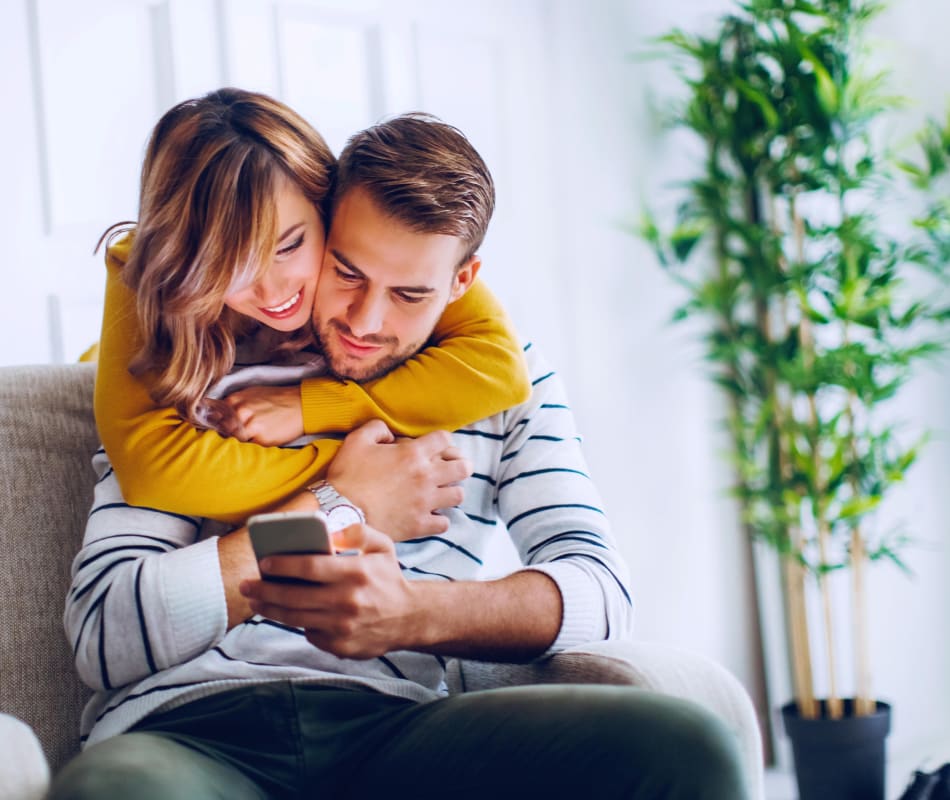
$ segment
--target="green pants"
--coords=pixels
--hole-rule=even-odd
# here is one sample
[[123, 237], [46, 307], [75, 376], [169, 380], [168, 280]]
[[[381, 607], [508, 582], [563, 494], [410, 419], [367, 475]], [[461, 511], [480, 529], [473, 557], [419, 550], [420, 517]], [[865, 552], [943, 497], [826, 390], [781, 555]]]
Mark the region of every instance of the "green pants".
[[56, 776], [49, 799], [233, 800], [256, 798], [405, 798], [438, 800], [552, 798], [666, 800], [742, 800], [748, 796], [735, 737], [712, 714], [691, 703], [627, 687], [605, 686], [525, 686], [464, 694], [422, 704], [374, 693], [286, 683], [274, 683], [224, 692], [148, 718], [131, 731], [87, 748]]

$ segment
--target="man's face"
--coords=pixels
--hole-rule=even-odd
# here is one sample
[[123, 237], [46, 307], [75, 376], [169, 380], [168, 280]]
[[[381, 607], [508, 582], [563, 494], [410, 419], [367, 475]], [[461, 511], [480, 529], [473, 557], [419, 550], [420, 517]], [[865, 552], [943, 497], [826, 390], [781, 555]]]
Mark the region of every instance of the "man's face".
[[446, 305], [461, 296], [470, 286], [481, 264], [476, 255], [456, 269], [464, 253], [464, 243], [457, 237], [439, 234], [417, 233], [382, 213], [364, 190], [356, 186], [340, 200], [332, 221], [314, 307], [314, 327], [332, 372], [341, 377], [363, 382], [386, 374], [424, 346]]

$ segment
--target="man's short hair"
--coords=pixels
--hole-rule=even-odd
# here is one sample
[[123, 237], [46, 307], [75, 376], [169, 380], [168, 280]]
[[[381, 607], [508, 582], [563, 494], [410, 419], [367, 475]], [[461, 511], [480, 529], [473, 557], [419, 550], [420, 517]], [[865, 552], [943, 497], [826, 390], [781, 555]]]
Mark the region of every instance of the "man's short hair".
[[333, 203], [335, 208], [348, 191], [359, 187], [366, 191], [383, 212], [417, 232], [456, 236], [467, 245], [460, 266], [477, 251], [483, 240], [494, 208], [495, 192], [492, 177], [484, 161], [461, 131], [431, 115], [420, 113], [409, 113], [380, 122], [352, 136], [340, 155]]

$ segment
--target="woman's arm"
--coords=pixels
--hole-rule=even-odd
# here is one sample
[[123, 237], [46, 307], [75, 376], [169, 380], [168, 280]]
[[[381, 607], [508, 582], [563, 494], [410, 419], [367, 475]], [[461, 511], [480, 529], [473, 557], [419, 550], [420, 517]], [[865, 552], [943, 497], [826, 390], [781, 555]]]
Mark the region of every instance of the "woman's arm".
[[134, 294], [121, 279], [120, 270], [128, 251], [127, 239], [109, 248], [104, 314], [94, 398], [97, 427], [126, 501], [133, 505], [153, 507], [177, 513], [212, 517], [229, 521], [241, 521], [249, 514], [267, 508], [322, 476], [341, 443], [334, 440], [318, 440], [299, 449], [268, 448], [224, 438], [214, 431], [200, 430], [182, 419], [174, 409], [156, 407], [144, 382], [130, 374], [127, 367], [140, 348], [141, 336], [136, 318]]
[[[133, 293], [119, 275], [131, 242], [130, 237], [110, 246], [107, 256], [108, 275], [95, 395], [95, 411], [99, 432], [127, 502], [187, 514], [197, 514], [230, 521], [241, 521], [249, 514], [270, 507], [289, 494], [321, 477], [341, 444], [335, 440], [319, 440], [299, 449], [271, 448], [222, 437], [216, 431], [199, 430], [181, 418], [174, 409], [156, 407], [144, 382], [128, 373], [128, 365], [141, 346]], [[327, 380], [321, 382], [330, 398], [325, 420], [322, 408], [307, 412], [308, 419], [323, 430], [344, 430], [377, 415], [401, 432], [418, 434], [441, 428], [453, 429], [524, 400], [530, 390], [523, 358], [503, 311], [491, 295], [477, 284], [468, 292], [475, 295], [465, 306], [464, 297], [449, 306], [433, 335], [442, 348], [430, 347], [387, 376], [363, 386]], [[339, 407], [351, 395], [363, 398], [359, 417]], [[411, 424], [397, 424], [393, 405], [413, 410]], [[461, 379], [464, 385], [447, 392], [444, 381]], [[394, 381], [402, 381], [402, 389], [393, 390]]]
[[346, 432], [371, 419], [381, 419], [396, 434], [415, 437], [437, 429], [454, 430], [517, 405], [528, 399], [531, 389], [522, 349], [504, 308], [481, 280], [477, 280], [464, 295], [447, 306], [434, 331], [429, 345], [385, 377], [362, 384], [325, 377], [307, 379], [301, 385], [304, 431], [308, 433], [322, 432]]

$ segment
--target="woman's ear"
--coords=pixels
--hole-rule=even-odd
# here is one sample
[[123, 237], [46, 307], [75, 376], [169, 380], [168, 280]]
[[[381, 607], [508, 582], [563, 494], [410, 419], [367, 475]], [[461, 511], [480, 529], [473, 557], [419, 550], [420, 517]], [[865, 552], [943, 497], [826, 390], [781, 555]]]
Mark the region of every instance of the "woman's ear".
[[458, 269], [454, 277], [449, 302], [453, 302], [465, 294], [472, 285], [478, 273], [481, 266], [481, 260], [479, 254], [472, 254]]

